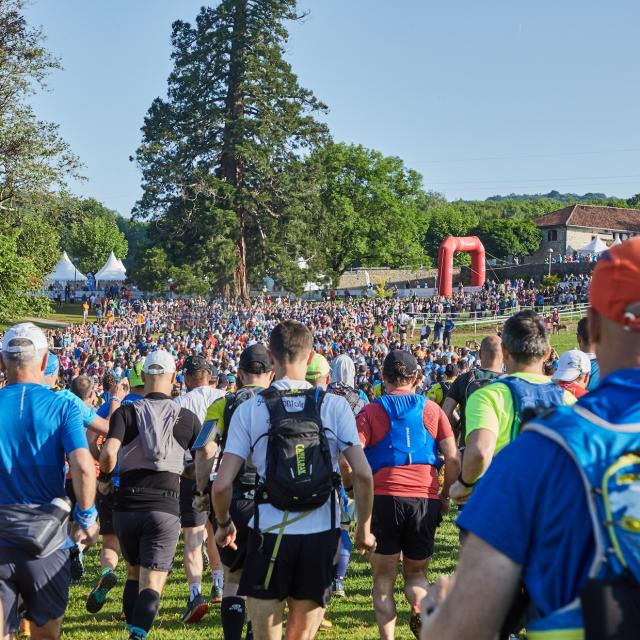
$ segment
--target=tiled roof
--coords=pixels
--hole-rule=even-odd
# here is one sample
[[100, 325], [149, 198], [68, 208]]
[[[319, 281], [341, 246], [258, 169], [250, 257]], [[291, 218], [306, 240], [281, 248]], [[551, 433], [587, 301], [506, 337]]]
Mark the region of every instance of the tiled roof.
[[640, 210], [592, 205], [575, 204], [537, 218], [533, 220], [538, 227], [564, 226], [583, 227], [624, 231], [640, 232]]

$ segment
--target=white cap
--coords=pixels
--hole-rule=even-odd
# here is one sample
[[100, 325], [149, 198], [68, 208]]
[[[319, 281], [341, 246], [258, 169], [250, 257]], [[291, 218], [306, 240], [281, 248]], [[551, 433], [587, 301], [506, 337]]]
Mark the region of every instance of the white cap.
[[48, 341], [43, 331], [32, 323], [27, 322], [17, 324], [10, 328], [4, 336], [2, 344], [2, 351], [6, 353], [19, 353], [33, 351], [48, 350]]
[[176, 371], [176, 367], [175, 360], [172, 355], [165, 351], [158, 350], [147, 354], [144, 361], [143, 372], [147, 375], [156, 375], [172, 373]]
[[552, 379], [555, 382], [572, 382], [581, 376], [591, 371], [591, 364], [587, 354], [577, 349], [572, 349], [564, 353], [560, 356], [557, 371], [553, 374]]

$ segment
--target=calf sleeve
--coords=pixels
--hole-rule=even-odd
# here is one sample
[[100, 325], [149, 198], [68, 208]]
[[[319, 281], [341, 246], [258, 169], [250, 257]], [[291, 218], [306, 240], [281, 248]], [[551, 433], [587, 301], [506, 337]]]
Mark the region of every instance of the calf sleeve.
[[348, 531], [344, 530], [341, 530], [341, 535], [338, 562], [336, 568], [336, 578], [343, 579], [346, 577], [352, 551], [353, 545]]
[[138, 597], [139, 585], [139, 581], [128, 579], [125, 583], [123, 593], [123, 610], [127, 624], [132, 625], [133, 611]]
[[224, 640], [242, 640], [242, 635], [245, 618], [245, 599], [235, 596], [233, 597], [223, 597], [221, 605], [221, 621], [223, 630]]
[[134, 608], [132, 621], [131, 625], [147, 632], [149, 631], [158, 612], [160, 601], [160, 595], [157, 591], [147, 588], [140, 592]]

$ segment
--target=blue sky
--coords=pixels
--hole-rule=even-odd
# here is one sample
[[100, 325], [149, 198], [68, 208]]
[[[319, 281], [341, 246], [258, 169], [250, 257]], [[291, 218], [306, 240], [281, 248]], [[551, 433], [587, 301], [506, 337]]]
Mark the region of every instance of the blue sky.
[[[639, 0], [329, 0], [301, 0], [299, 8], [310, 11], [304, 22], [292, 25], [287, 55], [303, 85], [313, 90], [331, 109], [327, 120], [335, 140], [361, 144], [401, 158], [424, 176], [425, 187], [445, 194], [449, 198], [484, 198], [494, 194], [546, 192], [551, 189], [576, 192], [596, 191], [627, 197], [640, 191], [640, 39], [637, 35], [640, 13]], [[64, 69], [49, 78], [50, 91], [36, 96], [34, 104], [39, 116], [60, 123], [62, 134], [86, 166], [87, 183], [72, 186], [76, 193], [93, 196], [126, 216], [140, 194], [140, 174], [129, 160], [140, 140], [140, 126], [153, 97], [165, 94], [170, 65], [170, 29], [173, 19], [193, 19], [202, 3], [191, 0], [33, 0], [27, 14], [30, 21], [43, 27], [49, 49], [61, 59]]]

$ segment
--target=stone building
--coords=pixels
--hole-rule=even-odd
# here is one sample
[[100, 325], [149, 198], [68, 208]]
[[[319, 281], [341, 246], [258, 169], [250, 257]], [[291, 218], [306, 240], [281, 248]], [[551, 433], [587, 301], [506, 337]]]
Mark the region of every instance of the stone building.
[[549, 249], [553, 249], [553, 256], [570, 254], [581, 249], [598, 237], [608, 246], [618, 239], [623, 241], [640, 233], [640, 210], [593, 205], [575, 204], [534, 219], [542, 234], [542, 242], [537, 252], [526, 258], [527, 263], [542, 263], [548, 258]]

